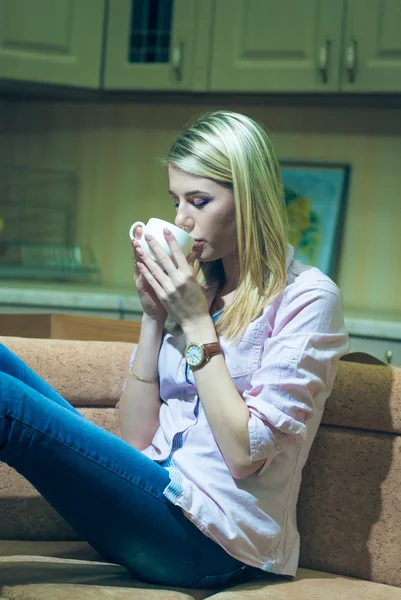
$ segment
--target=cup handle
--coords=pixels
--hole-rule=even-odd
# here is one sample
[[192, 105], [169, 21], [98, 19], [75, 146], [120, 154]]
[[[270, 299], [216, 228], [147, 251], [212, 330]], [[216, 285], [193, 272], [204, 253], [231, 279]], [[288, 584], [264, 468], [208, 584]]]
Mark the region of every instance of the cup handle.
[[135, 237], [135, 233], [138, 226], [141, 226], [143, 230], [145, 228], [145, 224], [143, 222], [139, 221], [136, 221], [131, 227], [129, 231], [129, 236], [132, 241], [133, 241]]

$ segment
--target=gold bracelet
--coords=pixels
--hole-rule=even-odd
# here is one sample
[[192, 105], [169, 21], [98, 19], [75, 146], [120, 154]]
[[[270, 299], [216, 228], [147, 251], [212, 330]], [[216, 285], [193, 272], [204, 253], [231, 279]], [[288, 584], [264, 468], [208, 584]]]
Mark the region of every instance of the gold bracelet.
[[151, 379], [145, 378], [138, 376], [132, 371], [132, 367], [130, 367], [129, 370], [130, 375], [134, 378], [133, 379], [140, 381], [144, 383], [155, 383], [158, 381], [158, 377], [152, 378]]

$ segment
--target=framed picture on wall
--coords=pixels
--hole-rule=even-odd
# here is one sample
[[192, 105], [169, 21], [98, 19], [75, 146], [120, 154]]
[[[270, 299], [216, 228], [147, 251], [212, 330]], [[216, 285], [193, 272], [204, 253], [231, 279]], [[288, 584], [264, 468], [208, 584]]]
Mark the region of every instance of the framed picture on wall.
[[343, 225], [350, 175], [350, 166], [346, 164], [330, 163], [280, 161], [280, 165], [284, 184], [289, 230], [289, 243], [294, 247], [295, 257], [305, 263], [316, 267], [329, 276], [333, 276], [341, 233]]

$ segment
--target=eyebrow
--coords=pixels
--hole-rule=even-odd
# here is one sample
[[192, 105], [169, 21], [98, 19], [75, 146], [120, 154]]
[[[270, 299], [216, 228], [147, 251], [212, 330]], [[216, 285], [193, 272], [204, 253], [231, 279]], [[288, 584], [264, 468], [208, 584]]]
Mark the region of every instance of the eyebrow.
[[[211, 197], [211, 194], [207, 192], [199, 190], [192, 190], [194, 191], [187, 192], [183, 195], [186, 197], [189, 197], [201, 194], [204, 195]], [[169, 190], [169, 194], [173, 196], [177, 196], [176, 195], [173, 191]]]

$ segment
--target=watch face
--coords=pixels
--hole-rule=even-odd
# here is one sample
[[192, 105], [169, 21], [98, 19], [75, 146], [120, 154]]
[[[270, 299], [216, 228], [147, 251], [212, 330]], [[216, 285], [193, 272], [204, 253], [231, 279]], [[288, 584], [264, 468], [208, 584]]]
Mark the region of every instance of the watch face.
[[187, 347], [186, 354], [186, 360], [190, 366], [197, 366], [201, 364], [203, 360], [204, 356], [204, 352], [202, 347], [195, 344], [191, 344]]

